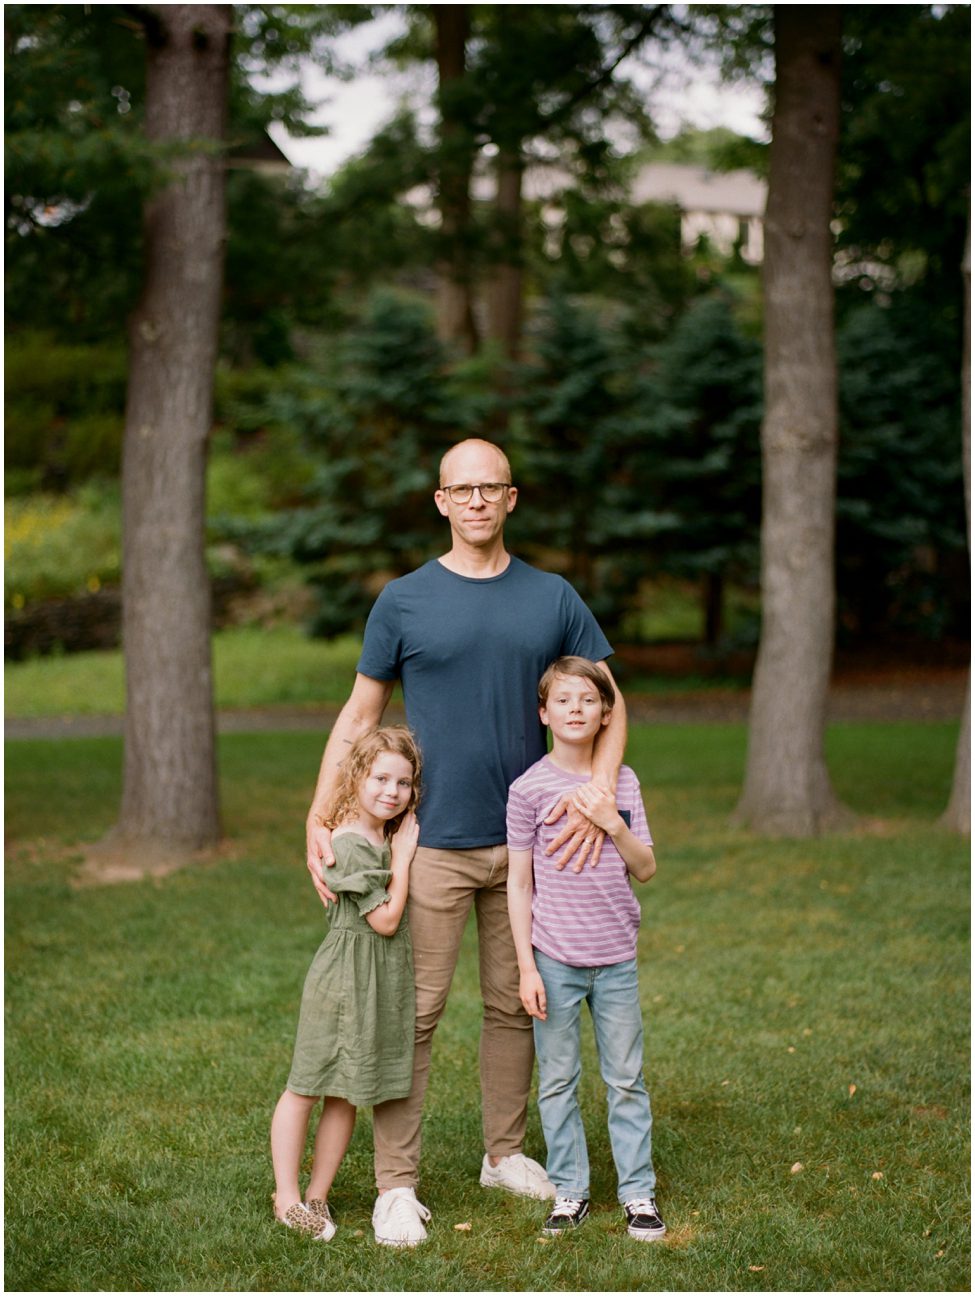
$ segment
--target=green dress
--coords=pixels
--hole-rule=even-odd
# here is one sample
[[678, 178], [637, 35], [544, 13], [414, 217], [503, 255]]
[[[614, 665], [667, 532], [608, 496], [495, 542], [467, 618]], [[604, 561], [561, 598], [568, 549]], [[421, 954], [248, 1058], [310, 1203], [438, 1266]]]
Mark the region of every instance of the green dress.
[[373, 930], [364, 916], [388, 899], [387, 887], [391, 879], [389, 846], [377, 847], [355, 832], [340, 834], [334, 838], [335, 867], [328, 872], [328, 885], [337, 896], [328, 934], [315, 955], [305, 981], [288, 1090], [305, 1096], [341, 1096], [356, 1106], [367, 1106], [407, 1096], [412, 1088], [415, 1006], [411, 943], [405, 911], [396, 933], [384, 937]]

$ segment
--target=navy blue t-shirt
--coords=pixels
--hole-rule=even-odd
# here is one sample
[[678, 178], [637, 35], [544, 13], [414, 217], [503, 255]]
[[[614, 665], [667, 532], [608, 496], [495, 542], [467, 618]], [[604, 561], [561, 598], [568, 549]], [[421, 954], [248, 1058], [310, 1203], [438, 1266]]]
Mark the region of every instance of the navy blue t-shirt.
[[368, 618], [358, 672], [373, 679], [402, 681], [408, 721], [424, 753], [423, 796], [419, 811], [421, 846], [464, 849], [503, 843], [506, 838], [506, 804], [509, 785], [546, 752], [545, 734], [537, 710], [537, 682], [548, 665], [560, 655], [578, 655], [600, 662], [613, 651], [589, 609], [563, 577], [540, 571], [513, 557], [504, 573], [483, 580], [459, 576], [434, 559], [410, 574], [390, 582], [380, 594]]

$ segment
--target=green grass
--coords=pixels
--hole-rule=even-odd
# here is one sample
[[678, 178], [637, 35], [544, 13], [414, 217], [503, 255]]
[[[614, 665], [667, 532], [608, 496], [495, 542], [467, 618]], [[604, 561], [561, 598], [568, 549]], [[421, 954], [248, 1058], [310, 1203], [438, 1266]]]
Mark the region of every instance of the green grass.
[[[857, 832], [809, 842], [769, 842], [727, 825], [743, 772], [743, 726], [634, 726], [629, 757], [641, 776], [658, 847], [659, 875], [641, 894], [645, 914], [640, 949], [659, 1197], [671, 1231], [666, 1244], [641, 1246], [621, 1232], [601, 1091], [587, 1029], [582, 1096], [592, 1155], [594, 1216], [575, 1237], [540, 1241], [540, 1205], [481, 1190], [476, 1048], [478, 1001], [475, 939], [469, 931], [446, 1015], [438, 1032], [425, 1125], [422, 1196], [435, 1214], [427, 1246], [404, 1253], [376, 1248], [369, 1225], [373, 1197], [369, 1119], [364, 1112], [332, 1197], [341, 1232], [326, 1248], [272, 1225], [267, 1123], [287, 1071], [301, 981], [323, 928], [302, 864], [301, 824], [320, 755], [320, 739], [305, 733], [224, 736], [220, 750], [227, 847], [208, 862], [158, 881], [77, 890], [71, 884], [82, 844], [110, 826], [118, 803], [121, 749], [115, 739], [7, 744], [6, 1284], [12, 1290], [482, 1290], [595, 1291], [968, 1290], [968, 845], [933, 827], [947, 797], [955, 738], [952, 725], [834, 726], [827, 745], [836, 786], [866, 820]], [[537, 1118], [532, 1113], [528, 1151], [543, 1156]]]
[[[360, 650], [360, 639], [349, 634], [330, 641], [312, 640], [297, 626], [284, 625], [271, 628], [237, 628], [217, 632], [213, 638], [216, 705], [221, 708], [242, 709], [279, 705], [308, 705], [344, 702], [349, 695]], [[124, 710], [124, 674], [121, 650], [82, 653], [5, 664], [5, 714], [12, 719], [66, 715], [121, 714]]]
[[[271, 627], [244, 627], [218, 631], [213, 637], [215, 692], [217, 708], [246, 709], [280, 706], [309, 706], [343, 703], [348, 698], [362, 641], [352, 634], [329, 641], [311, 639], [295, 624]], [[123, 714], [124, 708], [124, 671], [121, 651], [96, 651], [4, 663], [5, 713], [8, 718], [37, 718], [73, 715]], [[746, 681], [692, 676], [673, 678], [626, 671], [621, 667], [617, 670], [628, 693], [670, 693], [711, 688], [744, 687]]]

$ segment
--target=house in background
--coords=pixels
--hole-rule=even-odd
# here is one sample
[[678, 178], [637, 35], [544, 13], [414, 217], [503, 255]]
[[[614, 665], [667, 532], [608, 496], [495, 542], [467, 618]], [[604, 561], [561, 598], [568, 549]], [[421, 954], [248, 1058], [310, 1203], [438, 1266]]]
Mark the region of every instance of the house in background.
[[766, 183], [752, 172], [744, 169], [718, 173], [701, 166], [676, 163], [649, 163], [636, 173], [629, 196], [635, 204], [656, 203], [677, 206], [681, 215], [681, 243], [685, 251], [691, 251], [703, 235], [721, 255], [730, 256], [736, 244], [740, 245], [742, 259], [748, 264], [759, 265], [763, 257], [763, 220], [767, 189]]

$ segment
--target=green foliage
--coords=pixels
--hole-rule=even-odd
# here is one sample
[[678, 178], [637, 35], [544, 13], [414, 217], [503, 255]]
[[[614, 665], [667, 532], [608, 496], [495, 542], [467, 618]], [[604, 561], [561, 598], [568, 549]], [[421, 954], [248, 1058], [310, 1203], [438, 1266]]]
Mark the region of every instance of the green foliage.
[[870, 638], [886, 626], [934, 638], [967, 632], [967, 548], [961, 456], [961, 418], [957, 377], [937, 348], [926, 345], [940, 324], [912, 294], [898, 294], [889, 308], [866, 302], [848, 314], [839, 332], [841, 431], [837, 512], [838, 589], [841, 625], [851, 637]]
[[[591, 1030], [584, 1028], [582, 1098], [593, 1170], [593, 1216], [574, 1238], [540, 1243], [542, 1204], [482, 1190], [476, 1182], [482, 1149], [476, 1063], [480, 1010], [475, 929], [468, 931], [436, 1042], [426, 1114], [420, 1195], [434, 1213], [427, 1246], [399, 1252], [374, 1245], [369, 1222], [374, 1196], [370, 1120], [364, 1112], [332, 1193], [340, 1233], [326, 1248], [279, 1228], [271, 1221], [268, 1122], [286, 1073], [302, 977], [324, 927], [297, 845], [323, 734], [225, 735], [219, 744], [228, 840], [218, 856], [166, 878], [75, 889], [82, 845], [109, 827], [117, 811], [122, 753], [118, 740], [7, 744], [6, 995], [6, 1280], [9, 1290], [545, 1291], [966, 1290], [969, 1278], [967, 847], [931, 826], [950, 784], [953, 726], [837, 726], [828, 736], [830, 771], [841, 794], [874, 820], [871, 831], [804, 843], [764, 841], [726, 826], [744, 763], [744, 726], [633, 726], [630, 759], [642, 779], [661, 867], [640, 895], [644, 913], [639, 950], [659, 1194], [671, 1237], [658, 1247], [631, 1242], [622, 1231]], [[526, 1150], [545, 1159], [533, 1101]]]
[[544, 328], [535, 340], [540, 361], [522, 374], [518, 421], [513, 427], [515, 472], [523, 487], [524, 507], [511, 518], [512, 541], [531, 547], [543, 563], [563, 563], [566, 574], [606, 626], [638, 626], [643, 582], [657, 570], [684, 576], [710, 575], [722, 580], [749, 574], [753, 565], [759, 515], [760, 350], [738, 327], [731, 306], [723, 297], [702, 298], [684, 314], [668, 341], [654, 350], [652, 368], [639, 369], [641, 356], [626, 343], [624, 331], [600, 321], [594, 313], [560, 296], [552, 299]]
[[5, 512], [4, 608], [17, 610], [38, 599], [85, 594], [118, 582], [120, 570], [120, 525], [118, 495], [115, 488], [87, 487], [74, 497], [34, 495], [20, 499], [7, 499]]
[[760, 428], [762, 413], [762, 360], [760, 344], [741, 330], [731, 298], [719, 291], [693, 303], [655, 353], [656, 366], [644, 388], [643, 401], [652, 414], [646, 422], [646, 445], [640, 457], [642, 491], [673, 519], [654, 547], [661, 568], [677, 576], [712, 575], [739, 579], [756, 575], [761, 502]]
[[22, 472], [25, 485], [58, 490], [94, 477], [115, 478], [119, 474], [126, 385], [126, 356], [121, 346], [112, 344], [90, 345], [62, 342], [46, 333], [18, 333], [8, 339], [5, 354], [6, 385], [5, 400], [5, 454], [7, 467]]
[[961, 298], [959, 278], [969, 212], [970, 161], [971, 13], [968, 5], [844, 6], [843, 111], [837, 194], [840, 221], [839, 246], [856, 263], [865, 287], [912, 286], [951, 318], [960, 345]]
[[436, 337], [425, 305], [387, 292], [374, 295], [361, 321], [348, 334], [330, 361], [328, 374], [305, 368], [291, 371], [287, 387], [279, 387], [252, 412], [253, 419], [290, 430], [316, 462], [305, 489], [303, 503], [259, 528], [227, 526], [227, 532], [259, 552], [284, 554], [307, 566], [322, 599], [313, 629], [328, 636], [362, 624], [383, 576], [402, 574], [430, 555], [441, 529], [429, 496], [441, 455], [483, 412], [484, 398], [471, 398], [462, 371], [455, 382], [448, 379], [445, 355]]

